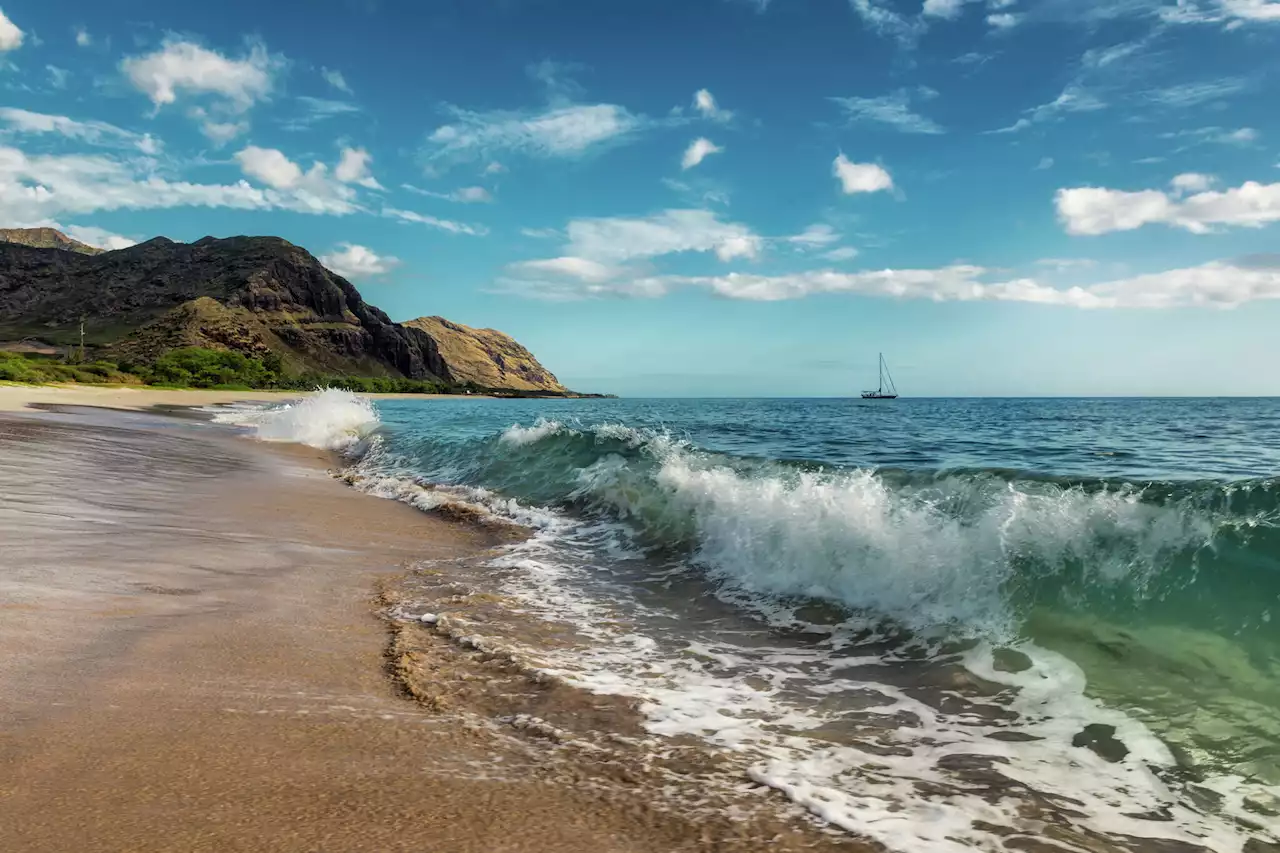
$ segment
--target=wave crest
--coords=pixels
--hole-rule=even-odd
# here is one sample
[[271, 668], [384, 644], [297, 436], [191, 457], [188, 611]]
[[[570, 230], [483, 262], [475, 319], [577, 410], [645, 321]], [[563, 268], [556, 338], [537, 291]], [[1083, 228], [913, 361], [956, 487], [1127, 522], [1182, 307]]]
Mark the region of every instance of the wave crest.
[[317, 448], [339, 451], [351, 451], [378, 427], [379, 419], [371, 400], [348, 391], [337, 389], [324, 389], [295, 402], [264, 409], [241, 409], [215, 415], [214, 421], [248, 427], [256, 438], [263, 441], [298, 443]]

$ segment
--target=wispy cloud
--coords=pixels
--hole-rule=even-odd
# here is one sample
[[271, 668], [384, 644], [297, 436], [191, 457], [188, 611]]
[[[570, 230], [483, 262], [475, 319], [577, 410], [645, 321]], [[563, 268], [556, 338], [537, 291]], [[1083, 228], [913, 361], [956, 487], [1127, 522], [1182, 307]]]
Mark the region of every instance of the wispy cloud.
[[715, 98], [711, 92], [704, 88], [696, 92], [693, 99], [693, 108], [703, 117], [715, 121], [726, 123], [732, 120], [734, 116], [733, 112], [720, 108]]
[[461, 203], [488, 203], [493, 201], [493, 196], [486, 188], [478, 186], [463, 187], [447, 192], [441, 192], [424, 189], [407, 183], [401, 185], [402, 189], [423, 196]]
[[483, 226], [467, 224], [418, 213], [413, 211], [384, 206], [381, 213], [383, 217], [394, 219], [402, 222], [423, 225], [450, 233], [474, 236], [483, 236], [488, 234], [488, 229]]
[[884, 124], [904, 133], [929, 134], [940, 134], [946, 132], [936, 122], [913, 111], [910, 106], [913, 97], [931, 97], [932, 90], [918, 90], [900, 89], [895, 92], [877, 97], [834, 97], [830, 99], [840, 106], [850, 122], [863, 122]]
[[538, 112], [514, 111], [475, 112], [456, 107], [447, 108], [453, 121], [438, 128], [429, 135], [425, 152], [429, 162], [442, 164], [491, 160], [497, 155], [515, 153], [544, 158], [574, 158], [638, 132], [648, 124], [648, 120], [617, 105], [603, 103], [549, 108]]
[[337, 70], [326, 68], [322, 68], [320, 73], [322, 77], [331, 87], [348, 95], [353, 93], [343, 74]]
[[1249, 87], [1249, 80], [1239, 77], [1225, 77], [1212, 80], [1178, 84], [1147, 91], [1144, 96], [1150, 102], [1168, 108], [1187, 108], [1223, 100], [1243, 92]]

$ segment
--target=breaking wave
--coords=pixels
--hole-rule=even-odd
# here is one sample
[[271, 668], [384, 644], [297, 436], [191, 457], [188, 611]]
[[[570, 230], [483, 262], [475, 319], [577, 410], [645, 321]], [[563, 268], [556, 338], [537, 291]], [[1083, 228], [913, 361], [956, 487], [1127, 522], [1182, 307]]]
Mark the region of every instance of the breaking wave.
[[[578, 428], [546, 420], [494, 436], [463, 441], [429, 437], [398, 445], [401, 456], [375, 460], [383, 474], [390, 468], [432, 483], [485, 487], [524, 502], [621, 520], [648, 547], [681, 553], [727, 590], [779, 598], [819, 599], [882, 618], [911, 631], [956, 633], [1002, 641], [1013, 638], [1030, 608], [1045, 602], [1113, 616], [1144, 607], [1169, 608], [1189, 597], [1199, 599], [1197, 584], [1265, 586], [1273, 603], [1280, 588], [1280, 479], [1150, 483], [1041, 477], [1003, 470], [908, 471], [830, 468], [801, 462], [750, 459], [706, 452], [668, 434], [609, 424]], [[1234, 630], [1262, 627], [1269, 620], [1268, 597], [1229, 595], [1196, 605], [1197, 617]]]
[[322, 449], [349, 452], [378, 427], [379, 419], [373, 405], [368, 399], [341, 389], [326, 389], [297, 401], [274, 407], [243, 407], [215, 413], [214, 421], [250, 428], [257, 440], [296, 443]]

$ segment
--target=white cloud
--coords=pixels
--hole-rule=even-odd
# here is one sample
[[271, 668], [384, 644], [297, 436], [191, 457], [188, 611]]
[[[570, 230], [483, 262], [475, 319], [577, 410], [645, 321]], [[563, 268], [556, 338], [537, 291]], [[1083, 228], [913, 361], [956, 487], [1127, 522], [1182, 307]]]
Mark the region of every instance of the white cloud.
[[1244, 91], [1250, 85], [1246, 79], [1237, 77], [1225, 77], [1214, 80], [1173, 85], [1145, 92], [1146, 99], [1161, 106], [1175, 109], [1192, 107], [1225, 99]]
[[321, 75], [326, 82], [332, 87], [347, 94], [352, 94], [352, 91], [347, 82], [343, 74], [339, 71], [326, 68], [321, 68]]
[[1054, 163], [1055, 163], [1054, 158], [1046, 156], [1041, 158], [1036, 167], [1036, 170], [1046, 170], [1053, 167]]
[[716, 100], [710, 91], [704, 88], [697, 91], [693, 99], [693, 106], [703, 117], [720, 122], [729, 122], [733, 117], [733, 112], [720, 109]]
[[1227, 22], [1229, 27], [1239, 24], [1252, 23], [1270, 23], [1280, 21], [1280, 3], [1275, 0], [1178, 0], [1177, 4], [1160, 7], [1160, 17], [1168, 23], [1220, 23]]
[[857, 257], [859, 253], [857, 249], [852, 247], [840, 247], [821, 254], [824, 259], [835, 262], [843, 262], [851, 260]]
[[75, 27], [74, 34], [75, 43], [81, 47], [87, 47], [92, 45], [93, 41], [92, 36], [85, 27]]
[[1096, 111], [1106, 108], [1107, 104], [1097, 95], [1076, 83], [1069, 85], [1052, 101], [1027, 110], [1014, 124], [988, 133], [1012, 133], [1027, 129], [1035, 124], [1051, 120], [1065, 114]]
[[19, 28], [0, 10], [0, 52], [8, 52], [18, 48], [23, 44], [25, 33]]
[[593, 148], [636, 132], [646, 124], [645, 120], [628, 112], [624, 107], [610, 104], [555, 106], [538, 113], [510, 111], [474, 112], [452, 107], [454, 122], [439, 127], [428, 137], [427, 158], [432, 161], [461, 162], [490, 159], [498, 151], [513, 151], [540, 157], [574, 158]]
[[[1195, 190], [1192, 186], [1178, 187], [1179, 194], [1172, 195], [1160, 190], [1147, 190], [1132, 192], [1093, 187], [1060, 189], [1054, 198], [1059, 218], [1069, 234], [1092, 235], [1136, 229], [1148, 224], [1160, 223], [1182, 228], [1192, 233], [1209, 233], [1214, 226], [1257, 227], [1280, 220], [1280, 183], [1265, 184], [1249, 181], [1240, 186], [1220, 191], [1200, 191], [1182, 198], [1180, 190]], [[1194, 184], [1197, 179], [1181, 176], [1184, 180]]]
[[905, 88], [890, 94], [873, 98], [851, 97], [832, 97], [832, 101], [839, 105], [851, 121], [864, 121], [885, 124], [905, 133], [932, 134], [945, 133], [944, 129], [932, 120], [910, 110], [911, 92]]
[[624, 275], [583, 277], [571, 266], [537, 271], [549, 273], [543, 277], [530, 276], [526, 265], [513, 265], [499, 283], [505, 291], [533, 298], [564, 300], [598, 297], [658, 298], [680, 289], [699, 288], [729, 299], [756, 301], [795, 300], [822, 293], [941, 302], [1015, 302], [1086, 309], [1164, 309], [1184, 307], [1230, 308], [1253, 301], [1280, 299], [1280, 255], [1219, 262], [1102, 282], [1082, 287], [1057, 288], [1031, 278], [991, 281], [995, 271], [978, 266], [960, 264], [934, 269], [892, 269], [843, 272], [827, 269], [776, 275], [733, 273], [718, 276]]
[[165, 41], [161, 49], [145, 55], [126, 58], [121, 64], [121, 69], [136, 88], [148, 96], [156, 108], [176, 102], [180, 93], [217, 96], [230, 110], [243, 111], [268, 95], [272, 87], [272, 75], [278, 61], [269, 56], [263, 44], [254, 44], [244, 58], [232, 59], [191, 42], [171, 39]]
[[347, 147], [342, 149], [339, 162], [334, 171], [335, 178], [344, 183], [355, 183], [370, 189], [381, 189], [382, 187], [372, 175], [368, 167], [372, 157], [364, 148], [355, 149]]
[[493, 201], [492, 195], [486, 188], [478, 186], [463, 187], [446, 193], [427, 190], [408, 184], [402, 184], [401, 188], [423, 196], [442, 199], [455, 202], [466, 203], [488, 203]]
[[95, 226], [79, 226], [71, 225], [61, 229], [71, 238], [95, 247], [104, 249], [109, 251], [122, 249], [138, 244], [136, 240], [116, 234]]
[[340, 243], [335, 249], [319, 258], [322, 264], [330, 270], [347, 279], [365, 279], [385, 274], [400, 264], [399, 259], [391, 256], [380, 256], [370, 249], [360, 245], [348, 243]]
[[987, 24], [993, 28], [999, 30], [1007, 30], [1017, 25], [1020, 16], [1010, 13], [989, 14], [986, 19]]
[[841, 152], [833, 163], [833, 175], [838, 179], [844, 194], [867, 193], [893, 189], [893, 182], [889, 173], [882, 167], [877, 164], [852, 162]]
[[1170, 183], [1171, 187], [1179, 193], [1194, 192], [1201, 192], [1209, 189], [1214, 182], [1213, 176], [1200, 173], [1185, 173], [1175, 176]]
[[715, 253], [721, 260], [756, 257], [763, 247], [763, 239], [742, 224], [722, 222], [713, 211], [694, 209], [672, 209], [644, 218], [598, 218], [572, 220], [567, 227], [568, 242], [565, 255], [586, 258], [605, 263], [617, 263], [683, 252]]
[[[248, 146], [234, 155], [245, 175], [255, 179], [275, 190], [287, 193], [293, 204], [289, 209], [307, 209], [306, 212], [342, 214], [361, 209], [356, 201], [356, 192], [335, 173], [331, 175], [326, 165], [315, 161], [306, 172], [279, 150]], [[338, 167], [349, 177], [353, 174], [351, 161], [347, 153], [351, 149], [344, 149], [343, 158]], [[359, 182], [367, 186], [371, 178]]]
[[721, 153], [725, 150], [705, 138], [698, 138], [691, 143], [685, 151], [682, 157], [681, 164], [683, 171], [698, 166], [709, 155]]
[[801, 233], [785, 238], [786, 242], [804, 250], [817, 249], [838, 242], [842, 238], [831, 225], [824, 223], [817, 223], [809, 226]]
[[163, 209], [182, 207], [228, 208], [246, 210], [289, 210], [313, 214], [347, 214], [359, 209], [349, 192], [319, 191], [313, 183], [323, 183], [324, 167], [319, 165], [301, 183], [286, 189], [261, 189], [242, 181], [232, 184], [202, 184], [171, 180], [154, 171], [154, 162], [148, 158], [118, 159], [97, 155], [29, 155], [14, 147], [0, 146], [0, 219], [9, 222], [28, 222], [101, 211]]
[[912, 43], [923, 31], [923, 25], [918, 21], [908, 19], [873, 0], [849, 0], [850, 7], [868, 28], [880, 35], [893, 37], [905, 43]]
[[200, 129], [202, 134], [217, 146], [221, 147], [249, 130], [248, 123], [235, 121], [227, 122], [219, 122], [211, 119], [207, 119], [201, 122]]
[[966, 0], [925, 0], [922, 11], [923, 15], [927, 17], [937, 17], [945, 19], [953, 19], [958, 17]]
[[1215, 126], [1190, 129], [1185, 129], [1159, 134], [1163, 139], [1185, 140], [1184, 144], [1176, 150], [1182, 151], [1202, 144], [1219, 144], [1244, 147], [1252, 145], [1260, 139], [1261, 135], [1254, 127], [1243, 127], [1231, 130]]
[[63, 116], [40, 113], [4, 106], [0, 111], [0, 120], [9, 132], [38, 135], [45, 134], [55, 134], [92, 145], [108, 147], [137, 147], [145, 153], [153, 154], [157, 152], [143, 150], [149, 136], [144, 137], [105, 122], [95, 121], [80, 121]]
[[573, 279], [590, 284], [600, 284], [608, 281], [619, 273], [616, 268], [588, 259], [569, 256], [521, 262], [511, 265], [510, 271], [522, 275], [563, 277]]
[[245, 174], [277, 189], [287, 189], [298, 185], [303, 177], [303, 170], [279, 150], [249, 146], [234, 155]]
[[483, 169], [482, 174], [487, 176], [504, 173], [508, 170], [503, 164], [497, 161], [492, 161]]
[[455, 234], [463, 234], [473, 236], [484, 236], [489, 232], [485, 227], [466, 224], [417, 213], [417, 212], [389, 207], [384, 207], [381, 213], [384, 217], [410, 223], [424, 225]]

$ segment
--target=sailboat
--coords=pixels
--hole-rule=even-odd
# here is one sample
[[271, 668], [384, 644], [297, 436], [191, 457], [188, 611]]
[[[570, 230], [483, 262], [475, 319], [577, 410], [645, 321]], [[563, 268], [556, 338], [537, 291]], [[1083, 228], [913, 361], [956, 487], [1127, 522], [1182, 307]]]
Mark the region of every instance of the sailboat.
[[[865, 391], [860, 395], [864, 399], [896, 399], [898, 395], [882, 353], [879, 356], [879, 385], [876, 391]], [[888, 389], [886, 392], [886, 379], [888, 384]]]

